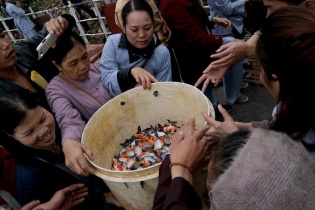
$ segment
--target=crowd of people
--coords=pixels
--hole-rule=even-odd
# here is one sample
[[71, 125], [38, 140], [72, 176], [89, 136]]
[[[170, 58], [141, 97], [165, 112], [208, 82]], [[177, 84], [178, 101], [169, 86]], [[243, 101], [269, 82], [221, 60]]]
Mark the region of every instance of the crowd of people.
[[[247, 41], [243, 41], [244, 30], [242, 20], [247, 0], [209, 0], [210, 14], [195, 0], [162, 0], [158, 2], [150, 0], [118, 0], [115, 13], [116, 23], [124, 32], [110, 35], [105, 43], [99, 64], [91, 63], [84, 40], [72, 30], [76, 21], [70, 14], [64, 14], [48, 21], [43, 29], [21, 42], [13, 43], [3, 30], [0, 35], [0, 144], [10, 161], [14, 165], [10, 189], [23, 210], [50, 209], [100, 209], [115, 210], [124, 208], [102, 179], [95, 175], [95, 168], [87, 161], [86, 156], [93, 161], [93, 152], [81, 142], [82, 133], [91, 116], [103, 105], [116, 96], [137, 86], [142, 86], [144, 90], [150, 89], [153, 82], [177, 81], [196, 86], [207, 96], [222, 119], [209, 117], [205, 112], [201, 112], [206, 124], [200, 128], [195, 128], [195, 120], [191, 119], [174, 134], [169, 153], [160, 165], [159, 180], [151, 209], [315, 209], [315, 144], [313, 102], [302, 103], [303, 99], [312, 94], [315, 63], [314, 51], [315, 41], [315, 0], [262, 0], [268, 11], [264, 25]], [[258, 64], [261, 83], [277, 101], [277, 105], [271, 110], [270, 119], [258, 122], [237, 122], [230, 116], [231, 104], [247, 102], [248, 98], [240, 93], [243, 76], [243, 64], [247, 58], [255, 58]], [[36, 47], [48, 33], [58, 35], [57, 40], [39, 61]], [[200, 196], [193, 187], [194, 174], [201, 169], [207, 173], [207, 179], [203, 184], [207, 190]], [[214, 97], [211, 90], [223, 79], [224, 94], [228, 104], [222, 106]], [[34, 69], [49, 85], [44, 85], [33, 77]]]

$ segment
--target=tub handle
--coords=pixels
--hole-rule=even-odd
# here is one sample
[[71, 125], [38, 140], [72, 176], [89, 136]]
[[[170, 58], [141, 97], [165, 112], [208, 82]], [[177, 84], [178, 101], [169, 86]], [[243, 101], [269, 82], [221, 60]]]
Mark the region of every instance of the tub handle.
[[153, 197], [155, 196], [155, 192], [146, 188], [145, 189], [145, 185], [144, 181], [140, 181], [140, 185], [143, 190], [143, 192], [144, 190], [146, 194]]

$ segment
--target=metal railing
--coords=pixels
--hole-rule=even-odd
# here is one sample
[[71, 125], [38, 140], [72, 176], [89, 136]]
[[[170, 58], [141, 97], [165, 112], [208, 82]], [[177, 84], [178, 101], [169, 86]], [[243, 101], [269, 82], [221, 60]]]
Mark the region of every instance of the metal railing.
[[[65, 11], [69, 10], [69, 12], [75, 19], [77, 27], [79, 31], [80, 35], [84, 40], [86, 44], [90, 43], [89, 39], [86, 37], [100, 35], [105, 36], [106, 39], [111, 33], [105, 24], [106, 19], [101, 13], [99, 10], [97, 3], [100, 2], [103, 4], [103, 0], [87, 0], [82, 3], [76, 4], [72, 4], [69, 0], [68, 2], [69, 6], [56, 7], [44, 10], [38, 11], [35, 12], [31, 7], [29, 7], [30, 13], [26, 14], [26, 16], [32, 16], [33, 19], [41, 16], [44, 14], [50, 14], [48, 15], [52, 18], [56, 18], [57, 17], [52, 14], [57, 11]], [[75, 8], [76, 5], [87, 4], [92, 3], [92, 8], [96, 16], [96, 18], [79, 19], [77, 14]], [[16, 28], [12, 29], [9, 28], [5, 21], [7, 20], [11, 20], [13, 18], [11, 17], [7, 18], [4, 18], [0, 19], [0, 20], [2, 24], [5, 29], [5, 31], [9, 36], [12, 42], [16, 42], [21, 41], [26, 39], [22, 34], [21, 36], [25, 38], [19, 39], [16, 39], [13, 34], [13, 32], [15, 32], [19, 33], [19, 32]], [[81, 23], [91, 21], [95, 21], [97, 20], [98, 21], [101, 29], [101, 32], [93, 33], [86, 33]], [[206, 9], [209, 9], [209, 6], [207, 5], [206, 1], [202, 0], [200, 0], [200, 4]], [[66, 13], [64, 12], [61, 14]]]
[[[105, 25], [106, 17], [102, 16], [97, 4], [99, 2], [103, 3], [103, 1], [101, 0], [89, 0], [82, 3], [76, 4], [72, 4], [69, 0], [68, 3], [70, 5], [60, 7], [56, 7], [40, 11], [36, 11], [36, 12], [30, 7], [29, 6], [30, 13], [26, 14], [26, 16], [30, 16], [33, 18], [39, 17], [43, 15], [44, 14], [48, 14], [52, 18], [56, 18], [53, 14], [54, 12], [59, 11], [65, 11], [69, 10], [69, 12], [75, 19], [77, 27], [79, 31], [80, 35], [84, 40], [86, 44], [89, 44], [90, 40], [86, 37], [92, 36], [101, 35], [106, 37], [107, 38], [111, 33], [107, 27]], [[89, 18], [80, 20], [76, 12], [75, 7], [77, 5], [84, 4], [88, 4], [86, 3], [90, 3], [92, 4], [92, 8], [94, 12], [96, 17], [94, 18]], [[5, 31], [9, 36], [12, 42], [16, 42], [20, 41], [25, 40], [25, 37], [22, 35], [23, 38], [18, 39], [14, 37], [13, 33], [15, 32], [19, 33], [18, 29], [14, 28], [15, 29], [10, 29], [6, 23], [5, 21], [7, 20], [11, 20], [13, 18], [11, 17], [7, 18], [4, 18], [0, 19], [1, 22], [5, 30]], [[89, 22], [87, 21], [98, 21], [101, 29], [101, 32], [93, 33], [87, 33], [83, 28], [81, 23], [85, 22]], [[61, 12], [62, 15], [66, 12]]]

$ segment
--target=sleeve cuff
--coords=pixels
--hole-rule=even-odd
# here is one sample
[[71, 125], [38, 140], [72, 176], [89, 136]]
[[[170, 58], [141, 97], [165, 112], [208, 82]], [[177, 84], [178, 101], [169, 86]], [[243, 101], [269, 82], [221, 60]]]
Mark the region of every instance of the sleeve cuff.
[[223, 43], [221, 44], [226, 44], [230, 42], [234, 42], [235, 40], [235, 38], [233, 37], [223, 37]]
[[122, 70], [118, 71], [117, 75], [117, 79], [121, 90], [123, 92], [134, 87], [136, 85], [136, 81], [135, 80], [131, 74], [131, 69], [126, 69], [128, 70]]

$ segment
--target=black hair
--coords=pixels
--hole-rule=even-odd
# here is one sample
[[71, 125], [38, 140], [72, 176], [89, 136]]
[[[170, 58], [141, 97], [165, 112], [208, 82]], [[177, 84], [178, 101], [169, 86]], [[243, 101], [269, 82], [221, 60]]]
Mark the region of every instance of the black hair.
[[154, 23], [154, 16], [153, 11], [150, 5], [144, 0], [130, 0], [130, 1], [126, 3], [122, 10], [122, 15], [123, 25], [126, 26], [127, 22], [127, 17], [131, 12], [136, 11], [146, 11], [149, 15], [153, 23]]
[[56, 62], [56, 64], [60, 65], [67, 54], [71, 49], [73, 49], [76, 44], [80, 44], [84, 46], [85, 47], [86, 45], [82, 37], [77, 34], [77, 33], [70, 31], [66, 31], [59, 37], [58, 37], [55, 48], [53, 50], [53, 58], [52, 60]]
[[42, 106], [39, 99], [38, 94], [22, 88], [15, 91], [10, 92], [1, 96], [0, 99], [0, 117], [1, 115], [0, 123], [0, 127], [1, 131], [10, 135], [13, 134], [14, 129], [26, 118], [26, 115], [28, 110], [36, 108], [38, 106]]
[[[26, 146], [11, 136], [17, 126], [25, 120], [26, 116], [28, 110], [31, 110], [39, 106], [42, 107], [39, 97], [38, 93], [32, 92], [24, 88], [20, 88], [13, 91], [7, 93], [0, 96], [0, 145], [4, 147], [14, 158], [20, 162], [27, 162], [37, 156], [46, 157], [47, 153], [46, 150], [37, 149], [30, 147]], [[56, 132], [56, 141], [59, 142], [61, 141], [61, 136], [59, 132]]]
[[213, 177], [212, 178], [212, 183], [230, 167], [238, 153], [245, 145], [246, 144], [250, 134], [250, 131], [237, 131], [228, 135], [219, 141], [215, 151], [212, 158], [212, 164], [213, 162], [212, 168], [207, 170], [212, 170]]
[[315, 11], [313, 8], [303, 8], [300, 6], [289, 6], [278, 9], [269, 16], [261, 30], [262, 33], [256, 45], [256, 49], [257, 59], [262, 68], [263, 75], [262, 80], [268, 88], [271, 87], [273, 81], [277, 81], [279, 85], [279, 91], [277, 101], [277, 112], [275, 117], [270, 122], [270, 128], [273, 130], [283, 132], [287, 134], [292, 138], [299, 141], [309, 132], [310, 128], [315, 128], [315, 113], [313, 110], [315, 103], [311, 100], [306, 103], [303, 103], [307, 97], [312, 95], [315, 88], [314, 78], [315, 74]]

